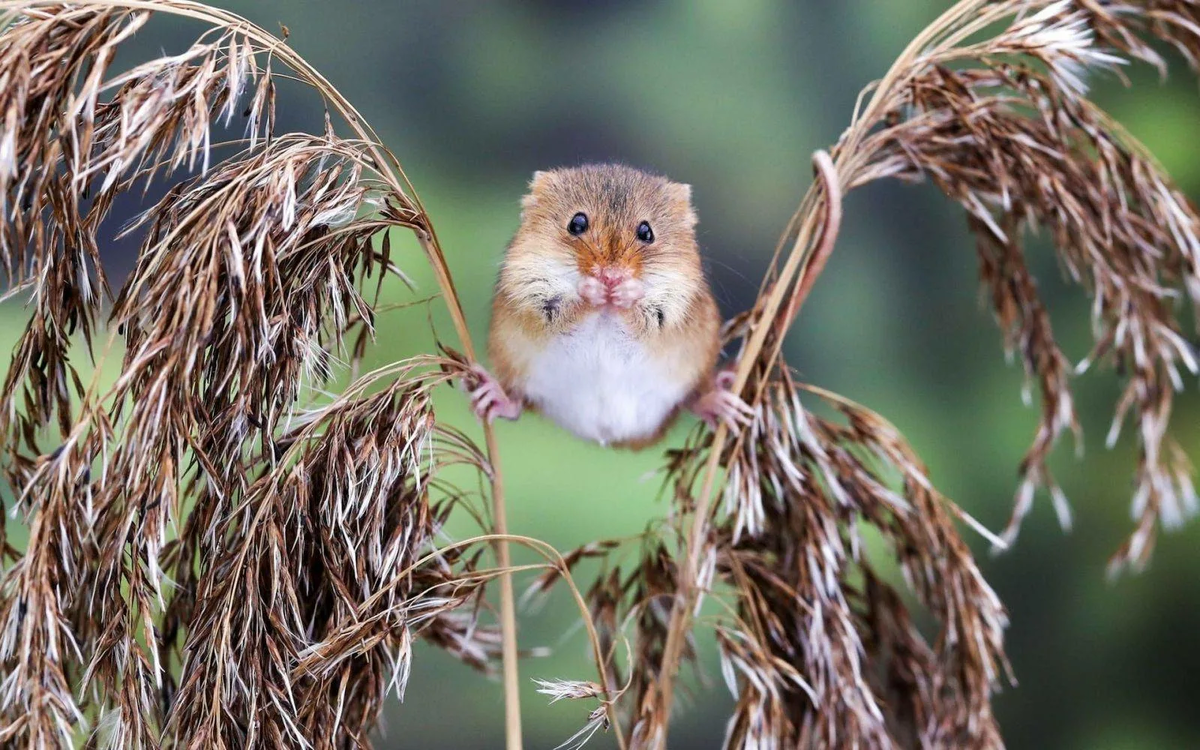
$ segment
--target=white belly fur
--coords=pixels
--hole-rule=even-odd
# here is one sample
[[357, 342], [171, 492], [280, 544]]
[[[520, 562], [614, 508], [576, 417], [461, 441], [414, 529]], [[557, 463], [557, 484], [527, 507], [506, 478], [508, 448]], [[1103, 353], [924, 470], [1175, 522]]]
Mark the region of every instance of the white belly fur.
[[688, 394], [688, 384], [661, 364], [645, 347], [628, 333], [619, 317], [602, 311], [587, 318], [571, 332], [558, 337], [536, 356], [524, 394], [544, 415], [579, 437], [605, 444], [650, 437]]

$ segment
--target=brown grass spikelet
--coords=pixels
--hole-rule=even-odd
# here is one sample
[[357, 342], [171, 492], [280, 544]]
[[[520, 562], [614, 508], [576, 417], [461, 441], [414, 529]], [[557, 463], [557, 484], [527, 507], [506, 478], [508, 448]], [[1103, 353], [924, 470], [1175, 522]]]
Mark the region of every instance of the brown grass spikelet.
[[4, 673], [0, 685], [0, 741], [9, 746], [48, 748], [70, 744], [75, 725], [84, 717], [75, 693], [75, 683], [83, 656], [71, 592], [85, 565], [91, 548], [88, 538], [89, 505], [95, 487], [90, 468], [106, 438], [100, 431], [72, 436], [51, 455], [21, 462], [19, 470], [25, 492], [20, 503], [38, 505], [32, 520], [26, 553], [6, 567], [0, 590], [0, 666]]
[[[924, 671], [910, 673], [918, 694], [937, 698], [921, 708], [933, 715], [928, 725], [912, 728], [922, 746], [961, 746], [981, 737], [999, 737], [990, 708], [990, 692], [1006, 666], [1001, 637], [1008, 620], [1001, 603], [985, 582], [954, 526], [955, 507], [933, 489], [922, 466], [892, 426], [866, 409], [819, 389], [807, 389], [833, 404], [848, 420], [844, 426], [812, 415], [800, 405], [801, 388], [783, 373], [765, 397], [763, 415], [750, 429], [764, 434], [743, 444], [756, 455], [734, 460], [757, 462], [761, 506], [732, 509], [723, 528], [718, 568], [741, 598], [738, 629], [727, 629], [722, 646], [745, 685], [731, 728], [730, 746], [755, 746], [779, 737], [804, 746], [846, 743], [886, 747], [902, 724], [882, 684], [876, 682], [865, 645], [876, 633], [864, 626], [864, 610], [884, 609], [902, 621], [908, 619], [900, 599], [883, 588], [865, 557], [860, 529], [869, 525], [882, 533], [915, 596], [943, 627], [934, 648], [909, 631], [921, 651], [933, 653]], [[761, 528], [739, 534], [747, 512], [761, 514]], [[900, 491], [890, 490], [888, 476], [899, 476]], [[860, 576], [872, 584], [855, 583]]]
[[[330, 375], [329, 360], [353, 325], [371, 321], [371, 310], [356, 288], [359, 276], [381, 261], [370, 243], [377, 224], [353, 225], [359, 206], [370, 205], [378, 188], [362, 176], [363, 152], [333, 138], [282, 137], [173, 191], [145, 215], [146, 237], [138, 262], [114, 304], [110, 322], [124, 331], [126, 350], [122, 374], [111, 394], [114, 418], [123, 419], [124, 435], [104, 466], [108, 482], [101, 494], [98, 536], [115, 546], [103, 553], [93, 595], [113, 599], [102, 611], [113, 613], [106, 632], [123, 632], [128, 650], [139, 632], [149, 633], [153, 602], [163, 600], [160, 560], [170, 527], [178, 516], [187, 481], [205, 489], [192, 513], [217, 519], [231, 512], [254, 472], [255, 455], [274, 461], [272, 439], [304, 385], [323, 382]], [[211, 540], [225, 538], [214, 527], [196, 527], [211, 543], [185, 533], [173, 576], [191, 588], [194, 557], [220, 554]], [[121, 643], [100, 642], [93, 658], [93, 668], [111, 658], [105, 673], [118, 674], [125, 655], [108, 649]], [[128, 608], [115, 581], [128, 578], [144, 622], [123, 619]], [[129, 543], [146, 567], [128, 566], [120, 548]], [[162, 665], [154, 663], [155, 684], [161, 681]], [[256, 442], [258, 450], [248, 454], [245, 447]]]
[[[439, 551], [433, 540], [448, 510], [431, 503], [429, 493], [438, 429], [430, 408], [429, 391], [446, 377], [419, 362], [406, 362], [374, 374], [284, 438], [289, 446], [271, 469], [252, 484], [213, 530], [222, 545], [201, 555], [195, 602], [185, 643], [178, 692], [171, 696], [170, 732], [178, 744], [190, 746], [266, 747], [304, 745], [327, 747], [363, 745], [378, 716], [389, 680], [399, 692], [405, 688], [414, 639], [424, 631], [458, 632], [452, 613], [473, 597], [481, 580], [462, 574], [474, 565], [460, 550]], [[451, 637], [463, 658], [474, 662], [491, 650], [485, 628], [477, 630], [482, 642]], [[361, 386], [385, 375], [391, 382], [380, 392], [366, 395]]]
[[[906, 736], [922, 746], [947, 747], [1000, 738], [991, 709], [990, 694], [1008, 669], [1001, 641], [1008, 617], [956, 531], [955, 518], [978, 525], [936, 492], [915, 455], [892, 425], [866, 409], [826, 391], [796, 383], [786, 371], [778, 371], [765, 388], [754, 421], [721, 459], [727, 471], [723, 512], [703, 548], [695, 582], [698, 592], [727, 600], [733, 619], [719, 618], [715, 625], [725, 681], [738, 701], [725, 744], [730, 747], [815, 746], [889, 746]], [[636, 623], [629, 636], [634, 645], [633, 672], [616, 695], [630, 712], [629, 747], [660, 747], [667, 729], [659, 671], [672, 630], [672, 600], [679, 596], [679, 572], [665, 547], [650, 544], [631, 573], [602, 575], [590, 594], [593, 616], [610, 657], [625, 622]], [[943, 627], [934, 644], [913, 627], [904, 600], [873, 571], [861, 530], [869, 526], [882, 533], [915, 598]], [[800, 405], [803, 397], [824, 400], [844, 416], [844, 424], [819, 418]], [[681, 468], [705, 457], [709, 440], [699, 440], [686, 449]], [[679, 472], [680, 493], [692, 484], [692, 475]], [[693, 659], [694, 647], [685, 644], [683, 659]]]

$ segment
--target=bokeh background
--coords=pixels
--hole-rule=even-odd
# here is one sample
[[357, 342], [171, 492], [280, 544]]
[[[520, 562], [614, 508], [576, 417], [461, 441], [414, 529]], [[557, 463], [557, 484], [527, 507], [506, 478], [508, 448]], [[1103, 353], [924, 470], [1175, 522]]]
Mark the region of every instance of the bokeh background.
[[[838, 138], [862, 86], [881, 75], [908, 40], [950, 3], [940, 0], [661, 0], [485, 2], [217, 0], [272, 30], [286, 23], [291, 44], [352, 100], [399, 157], [435, 220], [477, 340], [484, 340], [492, 282], [505, 244], [518, 224], [518, 199], [534, 169], [612, 159], [659, 171], [693, 186], [709, 273], [726, 315], [749, 306], [774, 244], [811, 178], [809, 155]], [[1200, 524], [1162, 538], [1149, 571], [1108, 583], [1104, 562], [1128, 531], [1133, 459], [1128, 440], [1107, 452], [1102, 444], [1117, 387], [1112, 372], [1094, 372], [1076, 383], [1086, 437], [1082, 462], [1064, 444], [1053, 467], [1077, 511], [1075, 529], [1064, 535], [1041, 497], [1014, 551], [993, 558], [982, 539], [964, 529], [987, 577], [1010, 609], [1009, 651], [1019, 683], [995, 699], [1009, 747], [1123, 750], [1200, 747]], [[927, 462], [937, 485], [992, 529], [1007, 521], [1018, 463], [1034, 431], [1036, 412], [1021, 405], [1019, 368], [1006, 365], [997, 330], [979, 298], [975, 258], [961, 213], [930, 188], [887, 185], [859, 191], [848, 200], [845, 234], [787, 346], [787, 357], [805, 378], [877, 409], [901, 428]], [[576, 442], [535, 417], [499, 427], [513, 530], [567, 549], [595, 538], [634, 534], [667, 508], [656, 498], [658, 453], [618, 453]], [[502, 746], [502, 688], [439, 653], [420, 650], [404, 704], [393, 700], [378, 746], [385, 748], [496, 748]], [[1181, 63], [1167, 85], [1148, 70], [1134, 68], [1132, 90], [1111, 79], [1094, 81], [1098, 100], [1150, 146], [1192, 197], [1200, 193], [1200, 95]], [[591, 671], [569, 599], [559, 593], [542, 609], [524, 613], [521, 646], [551, 651], [521, 665], [528, 748], [552, 748], [579, 728], [591, 706], [545, 703], [530, 678], [589, 678]], [[706, 644], [708, 687], [698, 684], [676, 719], [674, 748], [719, 748], [730, 701]], [[1087, 304], [1078, 290], [1065, 286], [1048, 248], [1034, 241], [1031, 260], [1068, 353], [1078, 360], [1087, 349]], [[429, 347], [423, 308], [384, 315], [368, 366]], [[134, 57], [183, 50], [197, 29], [164, 21], [143, 31], [129, 49]], [[312, 98], [288, 89], [280, 100], [280, 131], [315, 127], [319, 111]], [[1200, 432], [1194, 379], [1175, 414], [1175, 430], [1193, 457], [1200, 460]], [[437, 288], [414, 252], [405, 265], [420, 287], [415, 296], [394, 284], [387, 301], [410, 301]], [[14, 343], [25, 312], [13, 304], [0, 308], [0, 345]], [[115, 242], [105, 252], [118, 279], [129, 269], [133, 245]], [[472, 425], [460, 395], [448, 391], [438, 404], [446, 418]], [[434, 316], [443, 335], [453, 334], [444, 317]]]

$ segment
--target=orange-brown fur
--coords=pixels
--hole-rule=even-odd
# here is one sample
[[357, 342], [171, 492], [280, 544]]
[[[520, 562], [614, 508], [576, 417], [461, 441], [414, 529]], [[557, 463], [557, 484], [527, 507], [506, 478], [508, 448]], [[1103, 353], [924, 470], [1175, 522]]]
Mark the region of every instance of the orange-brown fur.
[[[488, 349], [497, 379], [511, 398], [525, 400], [524, 387], [535, 358], [553, 338], [569, 332], [596, 309], [575, 292], [578, 281], [604, 267], [620, 269], [645, 284], [645, 296], [634, 307], [618, 312], [631, 334], [694, 394], [707, 386], [719, 355], [719, 312], [704, 276], [694, 231], [696, 217], [690, 202], [690, 187], [616, 164], [537, 172], [522, 203], [521, 224], [507, 251], [496, 289]], [[620, 444], [640, 448], [659, 440], [678, 413], [677, 407], [653, 435]], [[576, 237], [567, 232], [568, 223], [576, 212], [585, 212], [591, 223], [586, 234]], [[649, 245], [638, 241], [635, 232], [642, 220], [652, 225], [655, 237]]]

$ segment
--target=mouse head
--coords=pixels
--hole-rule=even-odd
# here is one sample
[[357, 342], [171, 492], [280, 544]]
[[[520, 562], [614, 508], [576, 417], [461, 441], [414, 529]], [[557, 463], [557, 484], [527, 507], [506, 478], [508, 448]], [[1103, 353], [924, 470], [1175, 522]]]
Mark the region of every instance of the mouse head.
[[690, 201], [691, 187], [620, 165], [589, 165], [534, 173], [528, 195], [523, 199], [522, 223], [506, 262], [505, 274], [537, 285], [526, 289], [542, 299], [580, 299], [591, 305], [643, 309], [663, 326], [683, 319], [695, 294], [702, 290], [704, 282], [695, 236], [696, 217]]

